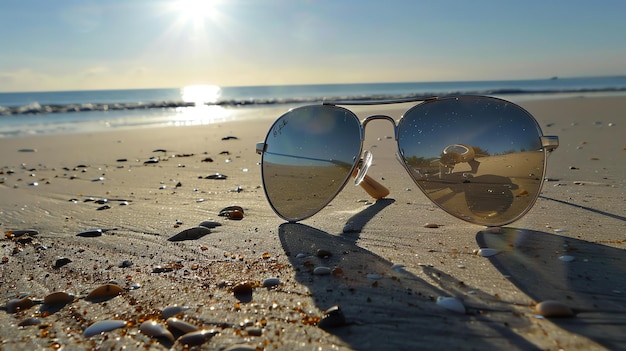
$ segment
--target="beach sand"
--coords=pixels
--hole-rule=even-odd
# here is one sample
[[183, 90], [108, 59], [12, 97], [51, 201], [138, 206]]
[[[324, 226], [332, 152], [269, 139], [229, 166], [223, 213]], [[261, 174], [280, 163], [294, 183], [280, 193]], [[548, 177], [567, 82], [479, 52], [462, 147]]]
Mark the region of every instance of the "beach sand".
[[[257, 120], [190, 127], [142, 129], [95, 133], [0, 139], [0, 230], [34, 229], [39, 234], [28, 236], [3, 235], [0, 270], [0, 305], [8, 305], [0, 313], [0, 349], [94, 349], [159, 350], [184, 347], [165, 338], [151, 338], [138, 330], [142, 321], [152, 319], [165, 324], [161, 311], [168, 306], [187, 306], [178, 317], [217, 334], [202, 340], [201, 349], [224, 349], [240, 344], [256, 350], [417, 350], [471, 350], [494, 349], [521, 350], [626, 349], [626, 97], [579, 97], [519, 103], [537, 117], [545, 135], [559, 135], [561, 145], [551, 156], [541, 197], [526, 216], [495, 234], [452, 217], [432, 204], [419, 190], [396, 160], [392, 126], [381, 120], [367, 126], [365, 147], [374, 153], [374, 162], [368, 174], [391, 190], [388, 198], [374, 202], [365, 192], [349, 183], [331, 204], [315, 216], [298, 224], [286, 224], [271, 211], [263, 192], [255, 144], [263, 140], [272, 120], [265, 116]], [[557, 300], [571, 307], [577, 315], [570, 318], [539, 318], [533, 305], [544, 300]], [[207, 220], [222, 224], [192, 240], [168, 241], [170, 237]], [[87, 337], [84, 330], [97, 321], [124, 320], [127, 326]], [[123, 290], [111, 297], [86, 299], [88, 292], [114, 280]], [[450, 311], [436, 304], [437, 297], [456, 297], [464, 305], [465, 313]], [[73, 301], [55, 305], [38, 303], [47, 295], [61, 291], [74, 295]], [[219, 216], [220, 210], [233, 204], [244, 208], [245, 217], [239, 221]], [[9, 312], [10, 300], [29, 295], [36, 305]], [[319, 327], [325, 309], [338, 305], [346, 321], [331, 313]], [[98, 236], [84, 237], [75, 234], [100, 228], [111, 229]], [[498, 255], [483, 257], [475, 252], [480, 248], [498, 249]], [[330, 276], [313, 274], [318, 266], [336, 268]], [[279, 278], [280, 284], [270, 288], [262, 287], [265, 278]], [[34, 316], [42, 323], [31, 327], [17, 325]], [[357, 109], [360, 116], [381, 111], [370, 107]], [[402, 111], [385, 107], [380, 108], [398, 117]], [[228, 179], [204, 179], [217, 173], [226, 175]], [[561, 256], [572, 256], [574, 261], [562, 261]]]

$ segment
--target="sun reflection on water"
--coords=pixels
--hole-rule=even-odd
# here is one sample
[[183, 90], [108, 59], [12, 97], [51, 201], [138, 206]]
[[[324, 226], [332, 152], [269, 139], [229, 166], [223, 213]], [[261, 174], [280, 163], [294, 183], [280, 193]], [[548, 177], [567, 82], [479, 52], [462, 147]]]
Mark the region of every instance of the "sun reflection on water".
[[213, 85], [192, 85], [181, 88], [181, 97], [184, 102], [193, 103], [194, 106], [176, 108], [176, 115], [173, 124], [177, 126], [189, 126], [210, 124], [231, 119], [231, 114], [228, 109], [215, 104], [221, 95], [221, 87]]

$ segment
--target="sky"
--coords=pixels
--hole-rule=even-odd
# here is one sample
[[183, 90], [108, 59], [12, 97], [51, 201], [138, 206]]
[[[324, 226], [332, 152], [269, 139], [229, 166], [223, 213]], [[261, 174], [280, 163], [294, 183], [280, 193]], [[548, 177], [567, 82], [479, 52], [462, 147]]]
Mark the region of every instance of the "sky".
[[0, 92], [154, 88], [175, 88], [197, 84], [230, 86], [304, 84], [488, 80], [619, 75], [626, 75], [626, 0], [527, 0], [521, 1], [485, 0], [380, 0], [91, 0], [1, 0], [0, 9]]

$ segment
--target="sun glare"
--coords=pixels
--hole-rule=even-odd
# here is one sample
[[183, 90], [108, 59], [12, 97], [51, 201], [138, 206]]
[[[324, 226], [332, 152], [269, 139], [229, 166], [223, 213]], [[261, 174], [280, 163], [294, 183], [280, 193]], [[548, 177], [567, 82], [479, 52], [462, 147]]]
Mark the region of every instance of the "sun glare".
[[179, 14], [184, 22], [191, 22], [197, 25], [207, 20], [215, 20], [218, 13], [217, 8], [218, 0], [178, 0], [172, 5]]

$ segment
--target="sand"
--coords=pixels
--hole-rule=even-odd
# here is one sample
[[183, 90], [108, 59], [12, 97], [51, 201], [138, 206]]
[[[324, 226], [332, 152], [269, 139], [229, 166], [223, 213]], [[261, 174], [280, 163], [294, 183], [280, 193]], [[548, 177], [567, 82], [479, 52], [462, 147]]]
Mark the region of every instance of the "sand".
[[[385, 121], [373, 121], [367, 128], [365, 147], [374, 153], [374, 162], [368, 174], [391, 190], [387, 198], [375, 202], [361, 189], [350, 184], [319, 214], [298, 224], [287, 224], [273, 213], [264, 196], [255, 144], [263, 139], [273, 120], [264, 115], [254, 120], [201, 126], [141, 129], [95, 133], [0, 139], [0, 228], [4, 231], [34, 228], [38, 233], [30, 239], [3, 236], [0, 269], [0, 305], [27, 294], [36, 302], [53, 292], [63, 291], [76, 296], [71, 303], [58, 305], [38, 304], [15, 313], [0, 310], [0, 349], [97, 349], [156, 350], [184, 348], [168, 340], [152, 338], [138, 331], [140, 322], [150, 319], [165, 322], [159, 311], [173, 305], [190, 307], [179, 316], [204, 329], [213, 329], [218, 333], [197, 348], [220, 349], [245, 344], [254, 349], [412, 350], [545, 349], [626, 349], [626, 133], [626, 97], [578, 97], [561, 99], [528, 101], [519, 103], [535, 115], [546, 135], [559, 135], [561, 145], [550, 157], [542, 195], [528, 215], [495, 234], [457, 219], [436, 207], [422, 194], [396, 159], [392, 127]], [[576, 311], [573, 318], [544, 318], [537, 315], [533, 305], [544, 300], [558, 300]], [[168, 241], [170, 237], [203, 221], [222, 224], [194, 240]], [[86, 338], [83, 331], [94, 322], [111, 319], [127, 321], [127, 326]], [[96, 287], [114, 280], [124, 289], [121, 295], [89, 301], [84, 297]], [[339, 327], [321, 328], [317, 325], [326, 309], [338, 305], [346, 319]], [[464, 304], [465, 314], [447, 310], [436, 303], [437, 297], [455, 297]], [[245, 218], [232, 221], [217, 214], [229, 205], [243, 206]], [[252, 295], [234, 295], [233, 285], [251, 281]], [[95, 237], [75, 236], [79, 232], [101, 228], [113, 229]], [[267, 277], [280, 278], [280, 285], [269, 289], [260, 286]], [[42, 325], [21, 327], [17, 324], [29, 317], [38, 317]], [[480, 248], [494, 248], [500, 253], [485, 258], [475, 252]], [[331, 275], [312, 274], [318, 266], [336, 268]], [[390, 108], [358, 108], [360, 117]], [[204, 179], [215, 172], [228, 176], [225, 180]], [[574, 261], [562, 261], [561, 256], [572, 256]], [[320, 257], [315, 254], [319, 249], [328, 251]], [[144, 163], [157, 156], [159, 163]], [[400, 110], [385, 111], [399, 117]]]

